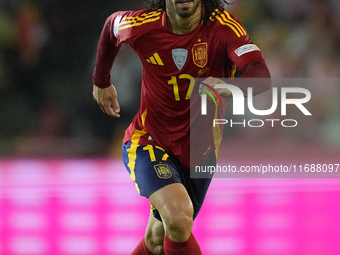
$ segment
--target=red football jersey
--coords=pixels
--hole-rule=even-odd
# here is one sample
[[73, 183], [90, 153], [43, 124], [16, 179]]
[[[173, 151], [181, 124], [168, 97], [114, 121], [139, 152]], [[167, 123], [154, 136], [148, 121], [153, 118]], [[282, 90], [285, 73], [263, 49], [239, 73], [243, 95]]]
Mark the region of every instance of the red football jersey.
[[[201, 116], [200, 99], [195, 81], [199, 78], [215, 77], [222, 78], [230, 78], [235, 67], [240, 70], [243, 66], [252, 61], [262, 59], [261, 51], [251, 41], [243, 25], [232, 15], [223, 9], [218, 13], [214, 13], [206, 25], [200, 24], [192, 31], [186, 34], [175, 34], [168, 28], [166, 12], [162, 10], [147, 12], [146, 10], [117, 12], [110, 16], [107, 20], [100, 39], [94, 76], [94, 84], [99, 87], [108, 87], [110, 83], [110, 72], [113, 61], [122, 43], [128, 43], [138, 54], [142, 62], [143, 72], [140, 109], [125, 133], [124, 143], [132, 140], [135, 144], [151, 144], [159, 146], [179, 158], [185, 168], [190, 166], [190, 154], [204, 161], [207, 156], [216, 149], [219, 143], [214, 137], [221, 141], [221, 129], [213, 131], [213, 118], [205, 116]], [[223, 105], [218, 104], [218, 110], [212, 101], [208, 100], [208, 111], [213, 112], [217, 109], [219, 115], [210, 114], [211, 117], [224, 118], [224, 110], [227, 100], [223, 98]], [[191, 148], [195, 150], [190, 150], [190, 140], [192, 140]]]

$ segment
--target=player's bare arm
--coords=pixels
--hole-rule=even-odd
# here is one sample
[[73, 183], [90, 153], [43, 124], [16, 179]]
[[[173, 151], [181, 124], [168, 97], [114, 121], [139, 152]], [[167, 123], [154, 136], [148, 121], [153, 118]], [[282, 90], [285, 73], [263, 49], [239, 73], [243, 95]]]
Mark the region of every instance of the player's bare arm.
[[93, 86], [93, 96], [94, 100], [96, 100], [102, 111], [108, 115], [117, 118], [121, 117], [120, 116], [119, 114], [120, 110], [119, 104], [117, 98], [117, 93], [115, 87], [112, 85], [106, 88], [100, 88], [94, 85]]

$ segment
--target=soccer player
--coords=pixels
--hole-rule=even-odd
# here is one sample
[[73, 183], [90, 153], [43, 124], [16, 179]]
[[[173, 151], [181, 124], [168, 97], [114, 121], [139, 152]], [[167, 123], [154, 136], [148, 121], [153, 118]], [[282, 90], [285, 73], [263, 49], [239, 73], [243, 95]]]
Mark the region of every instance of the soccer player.
[[[190, 132], [197, 132], [189, 129], [192, 123], [207, 130], [213, 135], [211, 119], [203, 118], [199, 112], [190, 115], [190, 103], [200, 102], [199, 93], [192, 93], [196, 86], [212, 90], [215, 84], [229, 83], [239, 87], [245, 93], [249, 85], [247, 80], [230, 80], [236, 68], [242, 72], [241, 78], [270, 78], [269, 72], [259, 48], [251, 42], [246, 30], [236, 17], [227, 12], [223, 7], [224, 2], [219, 0], [149, 0], [147, 4], [147, 9], [138, 11], [119, 11], [111, 15], [106, 21], [99, 42], [93, 80], [93, 95], [103, 112], [118, 119], [120, 110], [115, 87], [111, 84], [110, 75], [112, 65], [122, 43], [128, 43], [138, 54], [143, 66], [143, 72], [140, 109], [125, 133], [123, 144], [123, 157], [124, 163], [140, 195], [147, 197], [151, 204], [151, 212], [145, 236], [131, 254], [200, 255], [201, 251], [192, 231], [193, 221], [201, 207], [211, 180], [210, 178], [190, 179]], [[216, 144], [208, 139], [204, 144], [208, 146], [197, 146], [195, 152], [201, 165], [209, 165], [216, 164]], [[218, 114], [223, 117], [225, 104], [231, 93], [228, 89], [216, 89], [217, 93], [223, 97], [223, 105], [219, 105]], [[271, 88], [270, 82], [263, 82], [253, 87], [253, 93], [257, 94]], [[200, 86], [195, 83], [197, 78], [205, 80]], [[209, 110], [216, 111], [211, 106]]]

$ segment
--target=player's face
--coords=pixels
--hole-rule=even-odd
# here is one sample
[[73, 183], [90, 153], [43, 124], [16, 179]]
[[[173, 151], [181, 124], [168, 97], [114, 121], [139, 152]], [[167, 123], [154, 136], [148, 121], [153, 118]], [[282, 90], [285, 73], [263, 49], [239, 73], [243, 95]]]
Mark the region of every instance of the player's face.
[[192, 16], [197, 10], [200, 6], [201, 0], [166, 0], [167, 9], [168, 8], [169, 8], [173, 10], [177, 15], [183, 18], [186, 18]]

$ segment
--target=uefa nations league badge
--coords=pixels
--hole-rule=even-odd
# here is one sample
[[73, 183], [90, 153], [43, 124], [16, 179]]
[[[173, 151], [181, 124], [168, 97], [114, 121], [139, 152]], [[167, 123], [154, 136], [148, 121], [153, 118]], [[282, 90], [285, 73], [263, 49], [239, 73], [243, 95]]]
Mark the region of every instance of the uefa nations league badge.
[[177, 68], [180, 70], [182, 69], [187, 59], [188, 53], [188, 51], [187, 50], [178, 48], [179, 49], [176, 49], [172, 50], [172, 54], [174, 62]]

